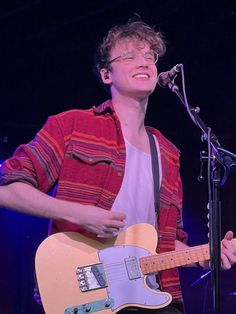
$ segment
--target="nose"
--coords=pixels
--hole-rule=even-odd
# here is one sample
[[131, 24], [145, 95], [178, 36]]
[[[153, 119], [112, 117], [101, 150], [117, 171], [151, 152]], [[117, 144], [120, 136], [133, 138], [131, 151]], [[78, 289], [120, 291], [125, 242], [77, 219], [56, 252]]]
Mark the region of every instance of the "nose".
[[148, 67], [149, 65], [148, 61], [146, 59], [142, 54], [138, 54], [136, 57], [136, 62], [138, 66], [143, 66]]

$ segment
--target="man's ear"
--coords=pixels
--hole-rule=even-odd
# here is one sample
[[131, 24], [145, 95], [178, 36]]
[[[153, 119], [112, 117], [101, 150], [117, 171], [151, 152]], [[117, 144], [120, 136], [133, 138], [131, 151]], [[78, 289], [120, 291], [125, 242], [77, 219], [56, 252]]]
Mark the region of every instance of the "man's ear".
[[100, 70], [100, 72], [101, 78], [104, 84], [111, 84], [112, 81], [111, 76], [109, 70], [108, 70], [104, 68]]

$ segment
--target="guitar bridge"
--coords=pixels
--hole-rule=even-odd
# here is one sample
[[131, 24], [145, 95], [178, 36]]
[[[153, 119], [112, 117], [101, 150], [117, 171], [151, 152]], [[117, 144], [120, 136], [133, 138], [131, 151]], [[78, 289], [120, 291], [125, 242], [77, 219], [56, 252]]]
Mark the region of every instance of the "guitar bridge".
[[105, 274], [104, 269], [102, 263], [98, 263], [98, 264], [89, 265], [78, 267], [76, 271], [77, 279], [79, 283], [80, 289], [83, 292], [107, 287], [107, 283]]

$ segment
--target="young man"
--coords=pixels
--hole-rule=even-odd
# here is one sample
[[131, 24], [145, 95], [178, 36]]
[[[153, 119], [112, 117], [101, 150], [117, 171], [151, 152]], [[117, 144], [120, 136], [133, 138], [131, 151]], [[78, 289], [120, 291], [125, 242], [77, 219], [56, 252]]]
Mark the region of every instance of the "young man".
[[[98, 50], [96, 67], [102, 82], [110, 89], [111, 99], [98, 106], [87, 110], [72, 110], [50, 117], [44, 126], [31, 142], [18, 148], [13, 157], [7, 160], [1, 169], [0, 205], [29, 214], [43, 216], [53, 220], [51, 232], [66, 231], [78, 231], [88, 236], [107, 237], [114, 237], [121, 231], [131, 225], [143, 222], [148, 223], [158, 228], [159, 240], [157, 253], [182, 248], [187, 239], [187, 234], [183, 231], [182, 214], [182, 188], [179, 173], [179, 151], [155, 129], [144, 127], [144, 120], [149, 98], [157, 85], [157, 58], [165, 53], [165, 44], [160, 33], [141, 21], [130, 21], [126, 24], [112, 28], [104, 39]], [[178, 270], [174, 268], [159, 273], [159, 284], [162, 290], [170, 293], [173, 298], [171, 305], [155, 311], [155, 313], [182, 313], [182, 298]], [[159, 157], [160, 189], [160, 207], [158, 215], [155, 213], [151, 157], [147, 129], [154, 137]], [[230, 241], [233, 236], [230, 231], [223, 240], [222, 261], [224, 268], [229, 268], [236, 260]], [[54, 197], [47, 195], [54, 188]]]

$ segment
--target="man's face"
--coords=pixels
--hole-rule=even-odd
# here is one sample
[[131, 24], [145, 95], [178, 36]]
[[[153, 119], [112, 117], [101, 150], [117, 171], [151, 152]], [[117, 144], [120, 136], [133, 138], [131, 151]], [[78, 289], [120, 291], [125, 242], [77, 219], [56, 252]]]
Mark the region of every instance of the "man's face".
[[130, 39], [119, 40], [111, 51], [110, 60], [116, 59], [110, 63], [111, 70], [108, 72], [101, 70], [102, 79], [105, 84], [110, 84], [112, 97], [121, 95], [122, 96], [133, 97], [138, 100], [142, 100], [149, 96], [155, 89], [157, 81], [157, 69], [155, 63], [155, 53], [150, 49], [150, 45], [146, 42], [128, 38]]

